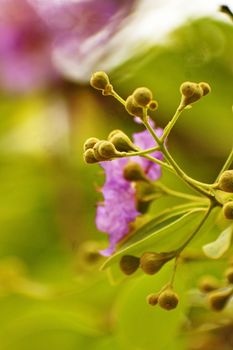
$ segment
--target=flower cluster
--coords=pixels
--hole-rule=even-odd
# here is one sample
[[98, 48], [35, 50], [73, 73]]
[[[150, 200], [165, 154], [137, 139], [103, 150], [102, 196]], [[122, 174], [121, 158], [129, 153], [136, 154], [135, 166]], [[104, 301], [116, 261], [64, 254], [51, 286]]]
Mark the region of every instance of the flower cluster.
[[[155, 111], [158, 107], [157, 101], [153, 99], [153, 93], [146, 87], [141, 87], [134, 90], [125, 100], [116, 93], [105, 72], [95, 72], [91, 79], [91, 85], [105, 96], [113, 96], [123, 105], [127, 112], [143, 125], [146, 130], [133, 134], [132, 141], [122, 130], [114, 130], [108, 136], [107, 140], [100, 140], [94, 137], [87, 140], [84, 145], [84, 160], [88, 163], [99, 163], [105, 172], [105, 182], [102, 188], [103, 200], [97, 207], [96, 224], [98, 229], [108, 234], [110, 243], [108, 248], [101, 251], [102, 255], [108, 256], [113, 254], [105, 264], [109, 264], [118, 248], [119, 260], [120, 268], [124, 274], [130, 275], [140, 268], [145, 274], [154, 275], [169, 261], [174, 260], [174, 268], [169, 282], [158, 292], [149, 295], [147, 300], [150, 305], [158, 305], [167, 310], [173, 310], [179, 302], [178, 295], [172, 290], [178, 261], [182, 261], [182, 255], [185, 248], [199, 232], [215, 208], [219, 208], [226, 221], [227, 229], [222, 232], [216, 241], [203, 246], [203, 250], [206, 256], [216, 259], [227, 251], [230, 245], [233, 227], [228, 224], [228, 220], [233, 220], [233, 170], [229, 169], [233, 161], [233, 149], [228, 157], [216, 180], [212, 185], [198, 181], [187, 175], [175, 161], [167, 147], [168, 137], [179, 117], [183, 112], [210, 92], [210, 87], [207, 83], [184, 82], [180, 88], [181, 98], [175, 114], [163, 130], [155, 126], [148, 114], [149, 111]], [[186, 220], [187, 215], [192, 216], [193, 211], [205, 212], [199, 223], [176, 249], [161, 252], [151, 251], [145, 251], [145, 235], [154, 237], [155, 233], [159, 236], [160, 226], [165, 230], [170, 230], [172, 213], [174, 212], [174, 226], [177, 218]], [[140, 205], [142, 200], [149, 202], [165, 195], [186, 200], [184, 215], [180, 218], [182, 212], [180, 206], [175, 206], [170, 210], [161, 211], [157, 218], [158, 228], [149, 222], [138, 229], [144, 235], [142, 241], [143, 250], [139, 253], [140, 239], [137, 243], [137, 256], [134, 255], [134, 244], [128, 244], [121, 250], [121, 245], [126, 240], [130, 243], [131, 236], [137, 233], [137, 215], [144, 213], [144, 208]], [[161, 168], [168, 170], [177, 176], [200, 195], [198, 196], [176, 191], [157, 181], [161, 175]], [[232, 295], [232, 286], [226, 290], [214, 292], [210, 296], [210, 302], [212, 309], [221, 310]], [[232, 283], [232, 267], [227, 276], [228, 280]]]

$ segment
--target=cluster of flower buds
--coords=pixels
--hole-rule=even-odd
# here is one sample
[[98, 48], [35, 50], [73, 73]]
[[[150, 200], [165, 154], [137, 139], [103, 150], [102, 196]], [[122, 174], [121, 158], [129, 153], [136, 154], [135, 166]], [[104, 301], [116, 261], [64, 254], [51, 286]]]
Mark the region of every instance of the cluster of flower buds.
[[215, 277], [211, 276], [204, 276], [199, 283], [199, 290], [203, 293], [207, 294], [207, 297], [208, 303], [211, 309], [215, 311], [221, 311], [226, 307], [228, 302], [232, 296], [233, 294], [233, 265], [232, 261], [231, 261], [228, 268], [226, 270], [224, 274], [226, 282], [226, 284], [224, 283], [226, 285], [221, 285], [220, 281], [218, 281]]
[[84, 144], [84, 159], [86, 163], [93, 163], [111, 160], [115, 158], [124, 156], [127, 152], [137, 151], [138, 149], [129, 138], [129, 137], [120, 130], [113, 130], [109, 135], [107, 140], [99, 140], [98, 138], [92, 137], [86, 140]]
[[94, 73], [91, 78], [90, 81], [90, 85], [94, 88], [98, 90], [101, 90], [103, 95], [111, 95], [113, 90], [113, 88], [111, 84], [110, 83], [108, 75], [104, 72], [103, 71], [99, 71], [95, 73]]
[[145, 87], [138, 87], [126, 100], [125, 108], [130, 115], [135, 116], [142, 118], [143, 118], [143, 109], [149, 109], [154, 111], [158, 108], [158, 104], [157, 101], [153, 100], [153, 96], [151, 90]]
[[152, 275], [156, 274], [163, 266], [166, 263], [175, 257], [175, 252], [162, 253], [150, 252], [144, 252], [140, 258], [130, 255], [126, 255], [121, 258], [120, 263], [120, 267], [123, 273], [127, 275], [131, 275], [132, 274], [140, 267], [145, 274]]
[[160, 307], [164, 309], [169, 311], [175, 309], [177, 306], [179, 302], [179, 298], [177, 294], [175, 293], [171, 287], [172, 286], [169, 286], [164, 289], [164, 287], [160, 292], [156, 293], [149, 294], [147, 297], [147, 301], [149, 305], [154, 306], [158, 304]]
[[[226, 170], [228, 171], [224, 171], [220, 177], [218, 182], [215, 187], [217, 189], [227, 193], [232, 193], [233, 195], [233, 170]], [[226, 219], [231, 220], [233, 220], [233, 200], [231, 200], [224, 203], [223, 208], [223, 213]]]
[[185, 82], [181, 85], [180, 90], [182, 97], [180, 105], [181, 110], [195, 102], [199, 100], [204, 96], [208, 94], [211, 90], [210, 85], [204, 82], [198, 83], [189, 82]]
[[[145, 274], [152, 275], [156, 274], [163, 266], [165, 264], [169, 261], [175, 257], [176, 253], [174, 252], [163, 253], [149, 252], [144, 252], [140, 258], [130, 255], [125, 255], [121, 258], [120, 263], [120, 267], [123, 273], [127, 275], [130, 275], [137, 271], [139, 266]], [[166, 285], [168, 286], [163, 287], [161, 291], [157, 293], [155, 293], [148, 295], [147, 300], [148, 304], [153, 306], [158, 304], [162, 308], [167, 310], [171, 310], [176, 308], [179, 300], [177, 295], [172, 289], [170, 285]]]

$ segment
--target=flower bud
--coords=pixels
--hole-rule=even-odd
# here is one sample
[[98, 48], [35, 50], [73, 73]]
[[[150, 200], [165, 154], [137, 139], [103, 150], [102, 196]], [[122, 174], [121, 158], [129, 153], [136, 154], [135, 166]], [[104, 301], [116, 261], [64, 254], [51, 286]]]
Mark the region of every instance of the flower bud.
[[158, 304], [158, 302], [159, 294], [156, 294], [152, 293], [154, 294], [149, 294], [147, 297], [147, 303], [152, 306], [154, 306]]
[[84, 152], [84, 161], [89, 164], [92, 164], [98, 162], [98, 161], [95, 156], [94, 151], [94, 150], [90, 148], [88, 149]]
[[149, 181], [146, 176], [142, 168], [138, 163], [130, 161], [124, 168], [123, 171], [123, 175], [126, 180], [131, 181], [144, 181], [148, 182]]
[[109, 83], [110, 85], [109, 79], [106, 73], [102, 71], [97, 71], [99, 72], [95, 72], [91, 77], [90, 81], [90, 85], [94, 88], [98, 90], [105, 90], [106, 87]]
[[201, 292], [206, 293], [212, 292], [220, 287], [219, 281], [215, 278], [212, 276], [204, 276], [199, 282], [198, 286]]
[[170, 253], [160, 253], [148, 252], [144, 252], [140, 259], [140, 266], [144, 272], [145, 273], [151, 275], [155, 274], [157, 272], [161, 269], [163, 265], [174, 257], [174, 254]]
[[112, 130], [109, 134], [107, 140], [110, 141], [112, 140], [110, 139], [114, 136], [116, 135], [114, 134], [122, 133], [123, 134], [127, 137], [126, 133], [125, 135], [124, 132], [123, 131], [119, 129], [114, 129], [116, 130]]
[[148, 108], [153, 111], [154, 111], [158, 109], [158, 102], [154, 100], [153, 100], [149, 103]]
[[211, 308], [212, 309], [215, 311], [219, 311], [223, 310], [232, 294], [232, 288], [224, 289], [216, 291], [209, 293], [209, 296], [208, 301]]
[[225, 272], [225, 276], [230, 284], [233, 284], [233, 267], [229, 267]]
[[111, 84], [107, 84], [105, 88], [102, 92], [103, 95], [105, 96], [112, 95], [113, 91], [113, 86]]
[[126, 135], [122, 132], [117, 132], [119, 133], [115, 133], [114, 136], [111, 137], [109, 141], [115, 146], [116, 150], [121, 152], [136, 151], [138, 150], [136, 146], [133, 143], [128, 137], [127, 135]]
[[180, 88], [180, 91], [182, 95], [182, 100], [181, 102], [182, 106], [186, 106], [199, 100], [203, 95], [203, 89], [196, 83], [186, 82], [182, 84]]
[[137, 105], [141, 107], [145, 107], [149, 104], [153, 97], [152, 93], [148, 88], [144, 87], [139, 87], [141, 88], [137, 88], [133, 93], [133, 98], [135, 105]]
[[111, 142], [107, 141], [104, 141], [100, 143], [98, 147], [98, 152], [100, 156], [106, 159], [109, 159], [117, 156], [117, 151], [113, 144]]
[[130, 115], [140, 117], [142, 118], [143, 116], [143, 111], [142, 107], [139, 106], [135, 104], [134, 99], [132, 95], [130, 95], [126, 100], [126, 102], [125, 107], [127, 111]]
[[94, 147], [94, 146], [99, 140], [98, 138], [92, 137], [93, 138], [89, 138], [85, 141], [84, 146], [84, 151], [87, 151], [85, 150], [90, 149]]
[[164, 291], [160, 293], [158, 300], [158, 303], [160, 307], [167, 310], [171, 310], [177, 307], [179, 300], [178, 296], [173, 290], [169, 288]]
[[233, 170], [227, 170], [223, 172], [219, 179], [218, 186], [219, 189], [223, 191], [233, 193]]
[[198, 85], [200, 86], [203, 92], [203, 96], [204, 96], [211, 92], [211, 88], [209, 84], [204, 82], [200, 82]]
[[225, 203], [223, 207], [223, 211], [225, 218], [229, 220], [233, 220], [233, 201], [228, 201], [230, 202]]
[[125, 275], [130, 275], [134, 273], [138, 268], [140, 263], [140, 259], [137, 257], [129, 255], [126, 255], [122, 257], [120, 261], [120, 267], [123, 273], [127, 274]]
[[106, 160], [106, 158], [102, 156], [99, 152], [99, 149], [102, 144], [106, 142], [105, 140], [101, 140], [99, 141], [95, 144], [93, 148], [94, 154], [95, 157], [97, 161], [102, 161]]

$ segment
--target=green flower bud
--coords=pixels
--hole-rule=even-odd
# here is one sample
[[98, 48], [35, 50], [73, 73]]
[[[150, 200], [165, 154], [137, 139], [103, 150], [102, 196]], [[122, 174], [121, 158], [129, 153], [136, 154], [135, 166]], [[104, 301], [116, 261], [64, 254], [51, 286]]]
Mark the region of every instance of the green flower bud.
[[198, 286], [201, 292], [206, 293], [212, 292], [220, 287], [219, 281], [215, 278], [212, 276], [203, 276], [203, 277], [199, 282]]
[[126, 255], [122, 257], [120, 261], [120, 267], [123, 273], [127, 274], [125, 275], [130, 275], [134, 273], [138, 268], [140, 263], [140, 259], [137, 257], [129, 255]]
[[111, 84], [107, 84], [105, 88], [102, 92], [103, 95], [105, 96], [112, 95], [113, 91], [113, 86]]
[[84, 151], [87, 151], [85, 150], [90, 149], [94, 147], [94, 146], [99, 140], [98, 138], [92, 137], [93, 138], [89, 138], [85, 141], [84, 146]]
[[152, 306], [154, 306], [158, 304], [158, 302], [159, 294], [156, 294], [152, 293], [154, 294], [149, 294], [147, 297], [147, 303]]
[[95, 156], [94, 151], [94, 150], [90, 148], [88, 149], [84, 152], [84, 161], [89, 164], [92, 164], [98, 162], [98, 161]]
[[135, 103], [134, 99], [132, 95], [130, 95], [126, 100], [126, 102], [125, 107], [127, 111], [130, 115], [140, 117], [142, 118], [143, 116], [143, 111], [142, 107], [139, 106], [135, 104]]
[[148, 252], [144, 252], [140, 259], [140, 266], [144, 272], [145, 273], [151, 275], [155, 274], [157, 272], [161, 269], [163, 265], [174, 257], [174, 254], [170, 252], [171, 253], [160, 253]]
[[198, 85], [200, 86], [203, 92], [203, 96], [204, 96], [211, 92], [211, 88], [209, 84], [204, 82], [200, 82]]
[[127, 134], [126, 136], [123, 131], [119, 129], [114, 129], [116, 130], [112, 130], [109, 134], [107, 140], [111, 142], [112, 137], [116, 135], [115, 134], [121, 133], [125, 135], [127, 138]]
[[98, 152], [100, 156], [106, 159], [109, 159], [117, 156], [117, 151], [113, 144], [111, 142], [107, 141], [104, 141], [100, 143], [98, 147]]
[[154, 111], [158, 109], [158, 102], [154, 100], [153, 100], [149, 103], [148, 108], [153, 111]]
[[109, 141], [114, 145], [117, 151], [124, 152], [133, 151], [137, 151], [138, 149], [128, 137], [128, 136], [123, 133], [124, 132], [118, 132], [120, 133], [115, 133], [114, 136], [111, 137]]
[[110, 84], [109, 79], [106, 73], [102, 71], [97, 71], [99, 72], [95, 72], [91, 77], [90, 81], [90, 85], [94, 88], [98, 90], [105, 90], [106, 86]]
[[226, 288], [228, 289], [224, 289], [216, 291], [209, 293], [209, 296], [208, 301], [211, 308], [212, 309], [215, 311], [219, 311], [223, 310], [232, 294], [232, 288]]
[[228, 201], [230, 202], [225, 203], [223, 207], [223, 211], [225, 218], [229, 220], [233, 220], [233, 201]]
[[160, 293], [158, 300], [158, 303], [160, 307], [166, 310], [171, 310], [176, 308], [178, 304], [179, 300], [179, 298], [177, 294], [171, 289], [170, 288]]
[[144, 172], [142, 168], [138, 163], [130, 161], [124, 168], [123, 173], [124, 178], [129, 181], [144, 181], [148, 182], [149, 181]]
[[225, 272], [225, 276], [230, 284], [233, 284], [233, 267], [229, 267]]
[[137, 105], [141, 107], [145, 107], [149, 104], [153, 97], [152, 93], [148, 88], [144, 87], [139, 87], [141, 88], [138, 88], [134, 91], [132, 96], [134, 101], [135, 105]]
[[186, 82], [182, 84], [180, 88], [180, 91], [182, 95], [182, 99], [181, 104], [182, 106], [186, 106], [199, 100], [203, 95], [203, 89], [196, 83]]
[[94, 154], [95, 157], [97, 161], [106, 161], [104, 160], [109, 159], [107, 158], [102, 156], [99, 152], [100, 146], [106, 142], [105, 140], [101, 140], [99, 141], [95, 144], [93, 148]]
[[223, 191], [233, 193], [233, 170], [228, 170], [223, 172], [219, 179], [218, 186], [219, 189]]

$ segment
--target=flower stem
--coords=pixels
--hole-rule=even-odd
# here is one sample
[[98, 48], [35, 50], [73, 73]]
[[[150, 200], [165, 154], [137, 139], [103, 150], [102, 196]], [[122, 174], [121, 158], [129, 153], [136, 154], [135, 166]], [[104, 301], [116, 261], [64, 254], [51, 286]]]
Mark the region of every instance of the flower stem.
[[115, 99], [116, 99], [122, 104], [125, 106], [125, 100], [113, 90], [112, 89], [111, 94]]
[[168, 136], [178, 119], [182, 112], [183, 112], [184, 108], [182, 108], [179, 106], [176, 111], [174, 115], [165, 128], [163, 134], [161, 138], [160, 137], [161, 142], [164, 142], [165, 140]]
[[231, 165], [233, 161], [233, 146], [231, 150], [231, 151], [227, 159], [218, 175], [216, 179], [216, 183], [218, 181], [221, 175], [224, 171], [228, 170]]
[[196, 228], [191, 235], [184, 243], [180, 248], [178, 248], [177, 252], [177, 256], [181, 255], [180, 254], [186, 247], [190, 242], [196, 235], [199, 231], [209, 216], [211, 212], [215, 205], [212, 203], [211, 203], [205, 214], [201, 220]]
[[165, 194], [175, 197], [185, 199], [192, 201], [199, 201], [203, 200], [206, 201], [208, 200], [202, 197], [196, 196], [189, 194], [178, 191], [173, 190], [164, 185], [156, 183], [156, 185], [155, 186], [161, 189]]

